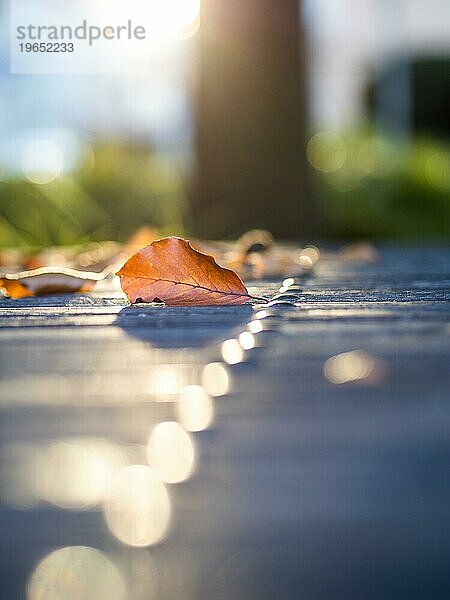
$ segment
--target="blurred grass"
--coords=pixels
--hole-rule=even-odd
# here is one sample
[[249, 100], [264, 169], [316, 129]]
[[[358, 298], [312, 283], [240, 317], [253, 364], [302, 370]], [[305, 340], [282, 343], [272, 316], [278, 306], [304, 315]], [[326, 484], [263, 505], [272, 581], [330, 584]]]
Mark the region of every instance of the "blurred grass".
[[411, 238], [448, 237], [450, 232], [450, 148], [446, 142], [424, 137], [411, 141], [386, 139], [369, 132], [364, 132], [351, 135], [317, 134], [311, 138], [308, 147], [308, 158], [313, 168], [315, 187], [330, 236], [346, 238]]
[[37, 184], [24, 178], [6, 179], [0, 182], [0, 246], [21, 246], [44, 247], [50, 245], [65, 245], [110, 239], [122, 241], [143, 225], [149, 224], [159, 229], [182, 234], [185, 205], [183, 178], [181, 171], [172, 160], [156, 157], [148, 146], [118, 141], [107, 141], [89, 149], [78, 168], [73, 172], [62, 176], [47, 184]]
[[[4, 179], [0, 184], [0, 246], [32, 247], [39, 248], [51, 245], [70, 245], [110, 239], [123, 241], [142, 225], [151, 225], [162, 233], [182, 235], [187, 215], [186, 182], [182, 169], [171, 160], [156, 156], [148, 145], [112, 140], [91, 147], [75, 170], [41, 186], [25, 178]], [[382, 138], [367, 130], [347, 135], [321, 131], [310, 138], [307, 148], [307, 156], [312, 168], [316, 192], [329, 236], [344, 238], [396, 238], [450, 236], [450, 155], [448, 143], [430, 138], [417, 139], [409, 143]]]

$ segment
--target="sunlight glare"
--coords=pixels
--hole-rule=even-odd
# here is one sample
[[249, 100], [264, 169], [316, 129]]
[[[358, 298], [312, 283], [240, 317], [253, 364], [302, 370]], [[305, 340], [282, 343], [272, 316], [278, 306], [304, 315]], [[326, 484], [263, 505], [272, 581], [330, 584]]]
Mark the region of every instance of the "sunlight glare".
[[[144, 26], [147, 33], [147, 39], [152, 45], [161, 44], [168, 41], [189, 38], [197, 32], [200, 21], [200, 0], [140, 0], [133, 5], [133, 13], [140, 25]], [[126, 22], [129, 17], [129, 10], [127, 10], [127, 3], [121, 4], [114, 2], [107, 9], [111, 22]], [[98, 13], [100, 9], [104, 10], [101, 3], [99, 6], [92, 5], [93, 12]]]
[[152, 26], [149, 33], [154, 36], [165, 36], [179, 38], [184, 38], [189, 37], [197, 31], [199, 23], [200, 7], [200, 0], [149, 0]]

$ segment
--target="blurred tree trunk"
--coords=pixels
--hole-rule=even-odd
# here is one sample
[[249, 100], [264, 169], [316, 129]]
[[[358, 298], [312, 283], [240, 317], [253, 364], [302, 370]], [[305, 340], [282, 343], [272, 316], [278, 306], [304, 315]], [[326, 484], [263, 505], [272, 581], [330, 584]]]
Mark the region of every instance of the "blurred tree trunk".
[[307, 184], [305, 157], [305, 132], [304, 53], [299, 0], [202, 0], [201, 26], [198, 36], [198, 85], [196, 101], [196, 147], [197, 169], [192, 199], [193, 229], [202, 237], [232, 236], [254, 227], [266, 228], [279, 238], [296, 238], [314, 235], [314, 217], [310, 194]]

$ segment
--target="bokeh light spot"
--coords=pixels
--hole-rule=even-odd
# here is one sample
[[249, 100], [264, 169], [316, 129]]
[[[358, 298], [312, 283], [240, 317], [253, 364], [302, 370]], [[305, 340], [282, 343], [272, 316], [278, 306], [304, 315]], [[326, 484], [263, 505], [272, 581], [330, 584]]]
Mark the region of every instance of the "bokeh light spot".
[[213, 401], [207, 392], [201, 386], [195, 385], [189, 385], [182, 389], [177, 405], [177, 412], [178, 420], [185, 429], [192, 432], [204, 430], [211, 424], [214, 416], [214, 408]]
[[228, 372], [225, 366], [221, 363], [216, 362], [207, 364], [203, 369], [201, 379], [202, 384], [205, 390], [212, 396], [218, 397], [226, 394], [229, 390], [230, 380]]
[[316, 170], [327, 173], [339, 170], [345, 163], [347, 156], [347, 150], [345, 142], [339, 135], [331, 131], [321, 131], [311, 137], [307, 145], [307, 157], [310, 163]]
[[342, 353], [328, 359], [325, 363], [324, 368], [324, 375], [331, 383], [338, 384], [342, 384], [354, 381], [365, 379], [372, 375], [376, 368], [377, 364], [375, 360], [368, 353], [358, 350]]
[[222, 356], [225, 362], [229, 364], [236, 364], [242, 361], [244, 357], [244, 353], [242, 348], [239, 342], [235, 339], [227, 339], [222, 345]]
[[155, 368], [150, 375], [150, 383], [149, 381], [150, 392], [156, 396], [166, 396], [178, 394], [184, 385], [182, 374], [174, 367], [169, 365], [162, 365]]
[[63, 171], [64, 158], [60, 146], [53, 141], [48, 139], [34, 139], [27, 142], [23, 152], [22, 161], [22, 170], [25, 177], [33, 183], [42, 185], [50, 183], [59, 177]]
[[255, 338], [254, 336], [251, 332], [245, 331], [240, 334], [238, 339], [240, 344], [244, 350], [249, 350], [255, 347]]
[[263, 326], [260, 320], [255, 320], [248, 323], [247, 327], [250, 333], [255, 334], [259, 333], [263, 330]]
[[147, 452], [148, 460], [150, 465], [166, 483], [178, 483], [184, 481], [192, 474], [195, 464], [195, 451], [193, 441], [189, 433], [184, 430], [178, 422], [163, 422], [155, 426], [152, 430], [148, 444]]
[[77, 438], [50, 444], [39, 456], [36, 470], [38, 491], [41, 498], [57, 506], [68, 509], [89, 509], [99, 503], [107, 492], [115, 472], [124, 467], [127, 462], [125, 454], [116, 446], [104, 440]]
[[318, 261], [320, 257], [320, 251], [316, 246], [310, 245], [302, 249], [299, 256], [298, 261], [302, 267], [306, 269], [310, 269], [315, 266]]
[[170, 499], [166, 487], [154, 470], [144, 465], [132, 465], [121, 470], [114, 479], [110, 492], [103, 505], [105, 520], [110, 530], [120, 541], [131, 546], [142, 547], [155, 544], [165, 537], [170, 521]]
[[47, 555], [36, 567], [28, 583], [27, 590], [27, 600], [97, 600], [101, 599], [116, 600], [125, 600], [127, 596], [125, 585], [121, 575], [114, 563], [103, 553], [96, 549], [85, 546], [69, 546], [57, 550]]

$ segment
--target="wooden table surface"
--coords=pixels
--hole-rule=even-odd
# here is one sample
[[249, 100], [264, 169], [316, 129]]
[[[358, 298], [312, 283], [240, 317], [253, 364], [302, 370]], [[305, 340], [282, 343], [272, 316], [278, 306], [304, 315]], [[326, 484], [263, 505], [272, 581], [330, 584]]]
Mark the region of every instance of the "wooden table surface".
[[[378, 263], [362, 263], [331, 256], [319, 262], [314, 274], [297, 280], [286, 296], [271, 306], [181, 308], [129, 305], [117, 288], [105, 286], [92, 294], [0, 301], [1, 420], [0, 598], [42, 600], [223, 600], [437, 599], [450, 597], [449, 555], [450, 248], [381, 248]], [[194, 388], [204, 404], [198, 410], [213, 410], [209, 427], [176, 440], [159, 459], [153, 458], [147, 444], [155, 425], [180, 420], [180, 398], [186, 397], [186, 385], [203, 385], [211, 395]], [[140, 487], [131, 483], [125, 495], [131, 506], [108, 517], [111, 498], [121, 475], [132, 472], [157, 475], [170, 515], [152, 507], [153, 499], [139, 503]], [[146, 547], [142, 535], [149, 518], [157, 529], [165, 513], [169, 529]], [[250, 282], [250, 293], [274, 296], [281, 281]], [[178, 467], [184, 482], [167, 482]], [[169, 459], [169, 476], [163, 469]]]

